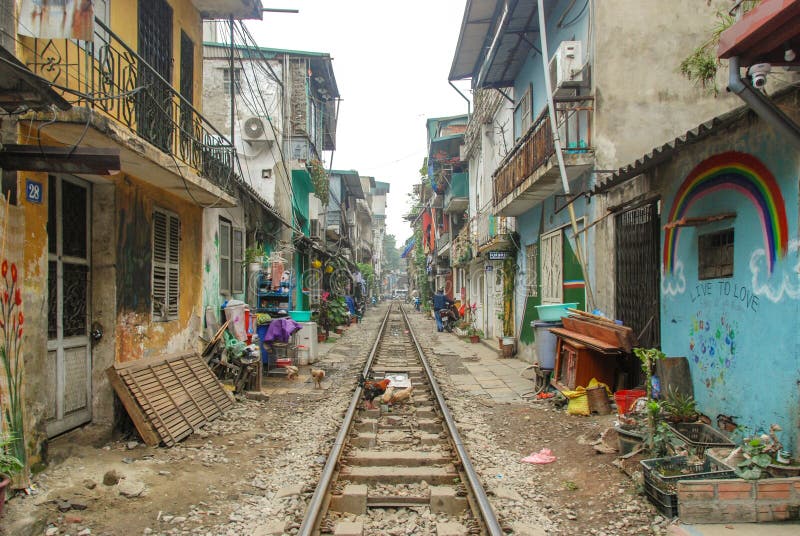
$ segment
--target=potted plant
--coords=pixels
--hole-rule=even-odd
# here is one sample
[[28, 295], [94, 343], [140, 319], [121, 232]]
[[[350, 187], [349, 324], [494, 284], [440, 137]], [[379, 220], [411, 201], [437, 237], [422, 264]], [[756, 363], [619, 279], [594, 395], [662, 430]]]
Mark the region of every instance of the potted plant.
[[4, 506], [7, 488], [11, 481], [12, 477], [19, 473], [24, 469], [24, 463], [10, 452], [13, 447], [14, 439], [11, 434], [0, 434], [0, 516], [2, 513]]
[[471, 325], [467, 330], [467, 335], [469, 338], [471, 343], [478, 343], [481, 338], [484, 337], [484, 333], [479, 329]]
[[670, 386], [666, 398], [662, 404], [662, 408], [666, 414], [668, 420], [675, 423], [692, 422], [697, 421], [698, 414], [693, 396], [684, 394], [676, 390], [674, 386]]

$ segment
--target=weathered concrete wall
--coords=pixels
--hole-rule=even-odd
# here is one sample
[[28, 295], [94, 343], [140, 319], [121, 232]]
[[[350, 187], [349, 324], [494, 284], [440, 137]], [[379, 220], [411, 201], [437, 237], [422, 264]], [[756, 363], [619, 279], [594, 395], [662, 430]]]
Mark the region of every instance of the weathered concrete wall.
[[[230, 299], [246, 301], [244, 293], [231, 294], [221, 292], [220, 287], [220, 269], [219, 228], [220, 218], [224, 218], [229, 221], [234, 228], [245, 229], [245, 217], [241, 207], [220, 209], [204, 209], [203, 214], [203, 228], [202, 232], [203, 256], [203, 311], [210, 307], [218, 321], [222, 321], [219, 311], [222, 303]], [[247, 285], [247, 274], [245, 274], [245, 285]], [[205, 317], [202, 322], [205, 328]]]
[[[116, 359], [120, 362], [197, 347], [202, 313], [202, 294], [191, 289], [202, 289], [202, 209], [181, 200], [165, 192], [151, 187], [127, 175], [124, 180], [118, 181], [116, 198], [118, 206]], [[153, 322], [151, 310], [151, 254], [152, 212], [155, 207], [165, 208], [177, 214], [181, 222], [179, 319], [167, 322]]]

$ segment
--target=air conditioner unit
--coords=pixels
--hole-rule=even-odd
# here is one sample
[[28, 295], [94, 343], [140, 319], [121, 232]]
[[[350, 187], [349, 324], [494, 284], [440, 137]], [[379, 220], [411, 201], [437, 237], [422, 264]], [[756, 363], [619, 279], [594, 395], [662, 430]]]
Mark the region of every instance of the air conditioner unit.
[[321, 227], [319, 219], [310, 219], [309, 222], [309, 234], [311, 238], [317, 238], [317, 239], [321, 238]]
[[567, 92], [571, 89], [581, 85], [582, 79], [582, 68], [583, 64], [582, 55], [582, 47], [580, 41], [562, 41], [549, 63], [549, 70], [551, 82], [551, 88], [554, 96], [558, 96]]
[[244, 140], [250, 142], [273, 142], [275, 138], [272, 126], [269, 124], [268, 120], [260, 117], [253, 116], [246, 119], [242, 125], [242, 135]]

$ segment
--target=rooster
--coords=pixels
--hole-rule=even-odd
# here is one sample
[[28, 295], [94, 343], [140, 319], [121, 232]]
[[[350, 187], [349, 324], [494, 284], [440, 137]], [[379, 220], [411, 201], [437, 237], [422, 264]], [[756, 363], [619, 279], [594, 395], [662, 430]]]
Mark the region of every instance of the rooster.
[[325, 371], [322, 369], [314, 369], [312, 368], [310, 372], [314, 382], [316, 388], [321, 388], [321, 383], [325, 376]]
[[358, 385], [363, 388], [365, 407], [368, 409], [376, 409], [372, 401], [379, 396], [382, 396], [385, 392], [389, 385], [390, 381], [389, 379], [384, 379], [380, 381], [371, 381], [366, 379], [363, 374], [359, 374]]

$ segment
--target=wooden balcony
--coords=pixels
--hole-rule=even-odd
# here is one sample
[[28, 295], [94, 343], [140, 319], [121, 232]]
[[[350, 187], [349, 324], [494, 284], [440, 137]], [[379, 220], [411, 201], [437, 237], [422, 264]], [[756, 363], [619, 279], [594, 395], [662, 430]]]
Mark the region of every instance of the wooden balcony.
[[[495, 214], [502, 216], [518, 216], [555, 193], [563, 190], [548, 110], [544, 109], [532, 126], [503, 160], [494, 174], [493, 193]], [[556, 115], [568, 180], [575, 179], [594, 165], [594, 151], [591, 143], [592, 119], [593, 112], [592, 97], [580, 97], [556, 101]]]

